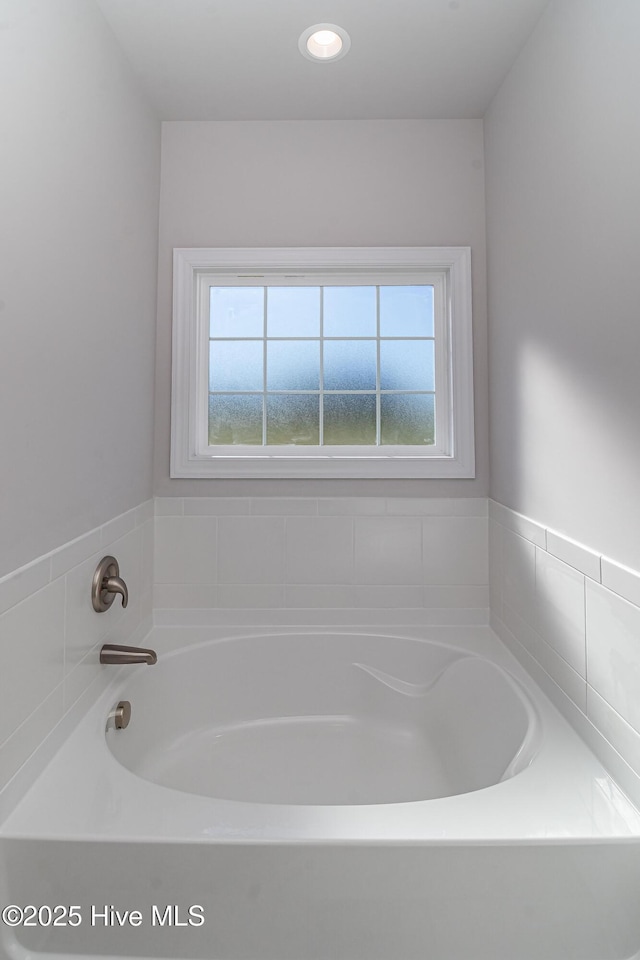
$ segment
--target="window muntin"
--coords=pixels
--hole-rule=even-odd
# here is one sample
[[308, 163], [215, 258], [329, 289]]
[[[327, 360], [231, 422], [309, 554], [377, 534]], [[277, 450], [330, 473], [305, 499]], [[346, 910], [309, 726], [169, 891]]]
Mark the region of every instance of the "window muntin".
[[[469, 248], [267, 248], [263, 249], [179, 249], [174, 252], [174, 305], [171, 475], [187, 477], [474, 476], [470, 255]], [[425, 311], [419, 297], [433, 298], [433, 311]], [[288, 357], [299, 359], [306, 350], [308, 362], [292, 364]], [[433, 437], [423, 429], [433, 421]]]
[[[383, 446], [388, 444], [433, 445], [435, 441], [435, 359], [434, 286], [425, 284], [382, 286], [221, 286], [211, 283], [209, 290], [209, 350], [208, 443], [211, 447], [233, 445], [334, 445]], [[247, 431], [246, 416], [254, 425]], [[260, 440], [257, 421], [262, 416]]]

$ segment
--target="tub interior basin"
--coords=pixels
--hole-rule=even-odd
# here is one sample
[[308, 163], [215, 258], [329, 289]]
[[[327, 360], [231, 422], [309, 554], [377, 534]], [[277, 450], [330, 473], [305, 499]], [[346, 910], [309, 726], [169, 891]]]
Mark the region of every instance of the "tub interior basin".
[[251, 637], [203, 644], [162, 658], [154, 669], [142, 668], [124, 687], [121, 696], [131, 701], [132, 719], [126, 730], [107, 729], [107, 744], [117, 760], [135, 774], [154, 783], [198, 795], [255, 803], [308, 805], [383, 804], [431, 799], [466, 793], [496, 784], [523, 770], [534, 757], [539, 731], [534, 709], [516, 681], [490, 660], [431, 642], [364, 635], [296, 635]]

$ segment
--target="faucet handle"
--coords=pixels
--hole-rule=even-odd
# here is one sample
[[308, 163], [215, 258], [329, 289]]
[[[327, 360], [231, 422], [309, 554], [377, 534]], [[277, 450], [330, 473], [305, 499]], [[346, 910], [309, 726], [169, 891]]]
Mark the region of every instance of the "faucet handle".
[[104, 612], [112, 605], [116, 595], [122, 596], [122, 605], [126, 608], [128, 601], [128, 589], [126, 583], [119, 576], [119, 564], [113, 556], [104, 556], [96, 568], [92, 581], [91, 596], [93, 608], [96, 612]]
[[103, 590], [114, 595], [121, 595], [122, 599], [122, 607], [126, 609], [128, 602], [128, 589], [126, 583], [118, 576], [114, 576], [103, 580]]

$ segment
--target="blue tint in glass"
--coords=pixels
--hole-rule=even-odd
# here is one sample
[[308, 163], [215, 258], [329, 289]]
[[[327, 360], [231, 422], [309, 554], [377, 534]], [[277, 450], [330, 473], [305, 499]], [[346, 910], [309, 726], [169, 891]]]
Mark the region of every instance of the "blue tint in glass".
[[309, 395], [284, 395], [273, 394], [267, 396], [267, 444], [318, 445], [319, 441], [319, 394]]
[[382, 394], [381, 399], [381, 445], [432, 445], [435, 439], [434, 396], [417, 394]]
[[376, 394], [325, 394], [323, 402], [323, 441], [325, 445], [376, 445]]
[[318, 337], [320, 333], [320, 287], [269, 287], [267, 291], [267, 337]]
[[434, 341], [430, 340], [421, 341], [403, 340], [388, 340], [380, 342], [380, 384], [382, 390], [434, 390]]
[[380, 286], [380, 335], [384, 337], [402, 336], [413, 337], [434, 337], [434, 295], [432, 286], [415, 285], [413, 286]]
[[239, 340], [241, 341], [210, 341], [209, 391], [225, 391], [234, 392], [263, 390], [263, 341]]
[[319, 341], [268, 341], [267, 348], [267, 390], [319, 390], [319, 366], [320, 354]]
[[324, 390], [370, 390], [376, 388], [376, 340], [333, 341], [329, 340], [324, 342]]
[[264, 333], [264, 287], [219, 287], [211, 286], [210, 291], [210, 337], [262, 337]]
[[332, 287], [324, 287], [323, 328], [325, 338], [338, 336], [347, 337], [376, 336], [376, 286], [346, 286]]
[[262, 445], [263, 411], [263, 396], [245, 394], [235, 395], [209, 395], [209, 413], [208, 436], [210, 445], [235, 444], [243, 444]]

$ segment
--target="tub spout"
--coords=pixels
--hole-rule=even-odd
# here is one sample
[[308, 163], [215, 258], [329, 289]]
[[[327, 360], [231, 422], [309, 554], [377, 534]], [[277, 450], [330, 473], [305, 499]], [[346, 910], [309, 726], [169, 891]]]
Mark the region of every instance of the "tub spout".
[[104, 644], [101, 649], [99, 659], [101, 664], [128, 664], [145, 663], [148, 665], [154, 665], [157, 661], [157, 656], [154, 650], [131, 646], [112, 644]]

